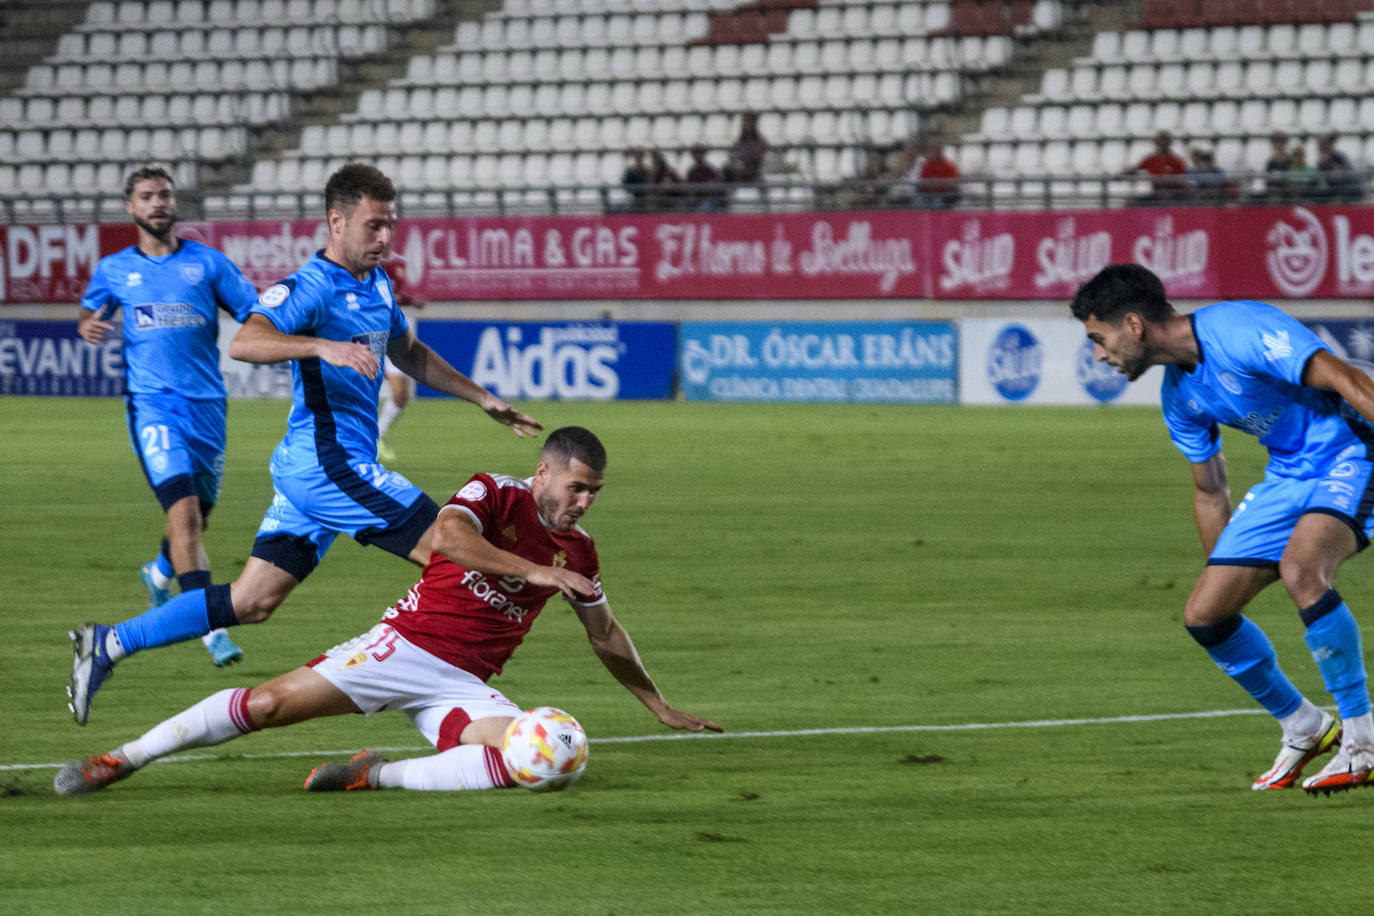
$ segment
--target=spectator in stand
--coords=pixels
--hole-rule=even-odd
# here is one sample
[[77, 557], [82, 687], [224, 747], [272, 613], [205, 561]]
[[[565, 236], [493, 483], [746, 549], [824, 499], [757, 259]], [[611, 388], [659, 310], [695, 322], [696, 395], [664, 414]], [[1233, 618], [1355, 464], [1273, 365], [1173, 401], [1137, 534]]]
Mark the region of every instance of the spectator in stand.
[[691, 149], [692, 163], [686, 174], [686, 182], [690, 187], [685, 199], [689, 208], [701, 212], [710, 212], [723, 209], [724, 203], [720, 188], [711, 186], [720, 184], [723, 180], [723, 174], [706, 160], [706, 146], [697, 143]]
[[1287, 175], [1287, 199], [1297, 201], [1313, 201], [1326, 196], [1326, 186], [1322, 175], [1314, 166], [1307, 163], [1304, 147], [1300, 144], [1292, 149], [1289, 155], [1289, 167]]
[[1191, 150], [1192, 167], [1188, 170], [1187, 175], [1199, 201], [1205, 203], [1216, 203], [1224, 201], [1227, 196], [1227, 180], [1224, 171], [1216, 164], [1213, 151], [1199, 147]]
[[1318, 158], [1316, 165], [1325, 182], [1324, 199], [1346, 202], [1363, 200], [1364, 194], [1363, 183], [1348, 156], [1335, 148], [1336, 134], [1325, 134], [1317, 139]]
[[1137, 164], [1124, 170], [1123, 175], [1145, 174], [1150, 177], [1152, 188], [1151, 193], [1134, 199], [1133, 203], [1146, 204], [1168, 203], [1180, 199], [1188, 186], [1186, 176], [1188, 170], [1187, 163], [1172, 148], [1173, 137], [1169, 131], [1158, 131], [1154, 140], [1155, 148], [1154, 152], [1140, 160]]
[[757, 124], [757, 114], [748, 111], [741, 116], [741, 133], [731, 148], [724, 169], [724, 175], [727, 182], [755, 182], [761, 179], [763, 162], [768, 150], [768, 144], [759, 132]]
[[656, 150], [649, 153], [650, 162], [647, 172], [648, 176], [646, 198], [647, 209], [654, 211], [671, 210], [676, 209], [680, 201], [680, 189], [681, 179], [677, 172], [669, 166], [662, 152]]
[[1265, 165], [1265, 194], [1270, 201], [1282, 200], [1289, 196], [1288, 172], [1291, 166], [1292, 151], [1288, 149], [1288, 137], [1283, 131], [1276, 131], [1271, 136], [1271, 154]]
[[887, 193], [893, 204], [910, 205], [915, 194], [916, 183], [919, 178], [922, 157], [920, 151], [920, 143], [914, 137], [905, 140], [899, 150], [893, 153], [889, 161], [886, 176], [890, 185]]
[[638, 148], [632, 148], [629, 152], [629, 162], [622, 175], [621, 184], [629, 193], [632, 201], [628, 209], [633, 212], [642, 212], [645, 208], [645, 187], [649, 180], [649, 174], [644, 162], [645, 150]]
[[857, 176], [846, 181], [836, 189], [836, 205], [848, 209], [868, 209], [892, 205], [889, 195], [891, 188], [890, 174], [884, 155], [876, 150], [870, 150], [865, 154], [864, 164]]
[[920, 166], [916, 183], [919, 201], [922, 206], [943, 209], [952, 207], [958, 202], [960, 195], [958, 180], [960, 175], [957, 165], [945, 155], [942, 136], [933, 135], [927, 140], [926, 154]]

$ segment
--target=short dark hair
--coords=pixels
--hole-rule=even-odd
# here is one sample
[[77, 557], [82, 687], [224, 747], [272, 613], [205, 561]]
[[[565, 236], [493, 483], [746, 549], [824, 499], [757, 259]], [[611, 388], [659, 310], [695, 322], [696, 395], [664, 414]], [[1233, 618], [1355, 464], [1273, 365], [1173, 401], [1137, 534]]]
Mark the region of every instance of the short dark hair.
[[595, 435], [583, 427], [570, 426], [557, 429], [549, 434], [541, 451], [541, 459], [551, 464], [556, 464], [560, 467], [567, 467], [572, 460], [578, 460], [596, 472], [603, 472], [607, 463], [607, 456], [604, 446]]
[[1079, 288], [1071, 303], [1072, 315], [1080, 321], [1086, 321], [1090, 318], [1116, 326], [1127, 313], [1135, 312], [1148, 321], [1156, 322], [1166, 320], [1176, 313], [1167, 299], [1162, 282], [1153, 272], [1140, 264], [1109, 264]]
[[348, 163], [333, 173], [328, 180], [324, 192], [326, 212], [334, 209], [349, 210], [365, 196], [384, 203], [390, 203], [396, 199], [396, 190], [390, 179], [376, 167], [362, 163]]
[[163, 179], [170, 185], [175, 186], [175, 182], [171, 174], [164, 167], [152, 165], [146, 165], [131, 173], [126, 180], [124, 187], [124, 194], [126, 199], [131, 197], [137, 184], [142, 181], [153, 179]]

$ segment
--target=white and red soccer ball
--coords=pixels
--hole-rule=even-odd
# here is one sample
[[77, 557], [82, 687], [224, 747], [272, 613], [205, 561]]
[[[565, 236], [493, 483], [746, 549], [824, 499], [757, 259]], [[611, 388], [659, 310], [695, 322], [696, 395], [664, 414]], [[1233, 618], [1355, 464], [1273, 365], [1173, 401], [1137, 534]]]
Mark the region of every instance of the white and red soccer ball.
[[550, 705], [526, 711], [512, 721], [505, 734], [502, 753], [507, 769], [517, 784], [535, 791], [559, 791], [576, 781], [585, 769], [588, 756], [588, 739], [580, 724], [569, 714]]

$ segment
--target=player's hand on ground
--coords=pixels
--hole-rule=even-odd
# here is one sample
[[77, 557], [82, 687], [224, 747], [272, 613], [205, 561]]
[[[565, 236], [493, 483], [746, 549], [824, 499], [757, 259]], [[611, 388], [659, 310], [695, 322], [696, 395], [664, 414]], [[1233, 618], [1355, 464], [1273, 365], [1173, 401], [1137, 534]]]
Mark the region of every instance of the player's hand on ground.
[[78, 321], [78, 332], [83, 339], [92, 344], [97, 345], [103, 342], [107, 333], [113, 330], [114, 326], [111, 322], [101, 319], [97, 312], [92, 311]]
[[671, 728], [696, 732], [705, 730], [719, 733], [724, 731], [723, 727], [708, 719], [687, 713], [670, 706], [666, 706], [656, 714], [661, 722]]
[[380, 371], [381, 365], [371, 348], [365, 344], [346, 341], [320, 340], [320, 358], [332, 365], [353, 369], [368, 378], [375, 378]]
[[484, 411], [493, 419], [502, 424], [511, 428], [520, 437], [535, 437], [544, 427], [531, 417], [517, 410], [509, 404], [491, 394], [481, 406]]
[[564, 596], [571, 599], [585, 601], [597, 593], [596, 585], [588, 578], [576, 572], [563, 568], [549, 566], [538, 568], [526, 578], [529, 583], [539, 586], [558, 588]]

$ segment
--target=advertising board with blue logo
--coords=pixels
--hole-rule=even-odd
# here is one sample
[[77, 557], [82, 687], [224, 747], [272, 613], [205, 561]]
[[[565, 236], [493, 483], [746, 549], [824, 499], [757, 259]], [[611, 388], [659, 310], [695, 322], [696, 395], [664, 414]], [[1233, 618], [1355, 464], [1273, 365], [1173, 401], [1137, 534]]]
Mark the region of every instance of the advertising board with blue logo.
[[122, 340], [116, 335], [97, 346], [86, 342], [77, 334], [77, 321], [14, 320], [0, 322], [0, 395], [99, 396], [123, 394]]
[[[614, 323], [577, 322], [543, 323], [428, 321], [417, 323], [417, 335], [456, 368], [481, 385], [507, 400], [551, 399], [568, 400], [665, 399], [672, 397], [676, 342], [676, 325], [658, 322]], [[419, 385], [420, 396], [442, 396], [436, 391]]]
[[739, 401], [955, 403], [957, 396], [958, 333], [950, 322], [796, 323], [688, 323], [681, 328], [680, 385], [687, 401]]
[[1034, 404], [1051, 405], [1106, 404], [1158, 405], [1162, 371], [1154, 366], [1132, 383], [1113, 368], [1094, 359], [1092, 343], [1084, 336], [1083, 324], [1069, 317], [1029, 319], [968, 319], [960, 322], [960, 402], [967, 404]]

